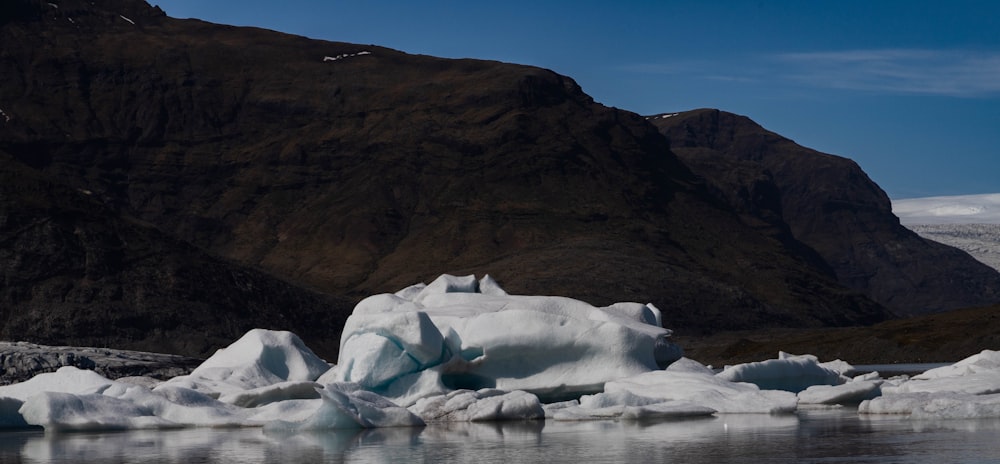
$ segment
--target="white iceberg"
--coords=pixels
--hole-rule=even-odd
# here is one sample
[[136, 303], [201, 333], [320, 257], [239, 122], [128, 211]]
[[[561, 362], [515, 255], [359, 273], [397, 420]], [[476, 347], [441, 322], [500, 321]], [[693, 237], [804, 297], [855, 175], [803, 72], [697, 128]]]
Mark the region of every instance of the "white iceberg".
[[880, 387], [884, 383], [880, 380], [857, 380], [839, 385], [813, 385], [798, 393], [798, 400], [800, 404], [847, 405], [859, 404], [863, 401], [877, 397], [881, 394]]
[[[360, 302], [348, 320], [342, 335], [336, 381], [356, 383], [405, 405], [411, 405], [421, 397], [441, 394], [443, 390], [478, 390], [486, 388], [509, 391], [524, 390], [547, 400], [600, 392], [606, 382], [658, 369], [679, 358], [682, 351], [666, 340], [671, 332], [661, 327], [659, 310], [648, 304], [624, 303], [598, 308], [578, 300], [561, 297], [507, 295], [489, 276], [477, 281], [474, 276], [459, 277], [443, 275], [430, 284], [412, 286], [393, 294], [375, 295]], [[421, 392], [417, 385], [427, 387], [428, 391]]]
[[895, 385], [882, 387], [882, 396], [860, 404], [859, 412], [863, 414], [896, 414], [919, 418], [949, 419], [1000, 418], [1000, 352], [985, 350], [951, 365], [932, 369]]
[[918, 393], [909, 393], [887, 394], [859, 404], [859, 414], [883, 414], [904, 415], [917, 419], [969, 419], [1000, 418], [1000, 394], [979, 395], [952, 392]]
[[797, 401], [795, 394], [786, 391], [762, 390], [753, 384], [731, 382], [718, 377], [707, 367], [687, 358], [683, 358], [669, 366], [666, 370], [652, 371], [606, 383], [603, 393], [581, 397], [578, 402], [560, 403], [546, 408], [546, 415], [557, 420], [575, 420], [611, 418], [681, 417], [707, 415], [715, 413], [752, 413], [773, 414], [790, 413], [796, 411]]
[[747, 382], [755, 384], [762, 389], [775, 390], [783, 390], [795, 393], [802, 391], [813, 385], [839, 385], [844, 383], [848, 380], [838, 372], [820, 364], [815, 356], [809, 355], [791, 355], [781, 352], [778, 359], [728, 366], [717, 375], [723, 379], [733, 382]]
[[290, 332], [253, 329], [228, 347], [219, 350], [188, 375], [175, 377], [157, 386], [154, 390], [178, 386], [202, 392], [216, 397], [231, 398], [242, 398], [239, 394], [254, 389], [291, 381], [313, 382], [332, 367], [312, 352], [297, 335]]

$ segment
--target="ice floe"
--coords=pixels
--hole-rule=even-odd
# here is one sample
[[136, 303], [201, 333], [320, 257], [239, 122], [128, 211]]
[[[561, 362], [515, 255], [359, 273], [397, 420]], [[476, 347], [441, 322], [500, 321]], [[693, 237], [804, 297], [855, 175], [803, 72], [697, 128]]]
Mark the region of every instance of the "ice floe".
[[564, 297], [508, 295], [492, 278], [443, 276], [428, 285], [418, 284], [392, 294], [375, 295], [360, 302], [343, 329], [339, 364], [331, 365], [314, 354], [298, 337], [289, 332], [255, 329], [209, 358], [189, 374], [158, 383], [143, 378], [110, 380], [92, 371], [67, 366], [20, 383], [0, 387], [0, 427], [40, 426], [53, 431], [203, 427], [261, 427], [269, 434], [292, 436], [310, 430], [420, 426], [429, 422], [513, 421], [658, 420], [732, 414], [788, 414], [802, 407], [857, 404], [861, 415], [890, 414], [936, 419], [1000, 417], [1000, 352], [988, 351], [910, 378], [882, 379], [877, 372], [847, 378], [854, 368], [841, 360], [822, 364], [815, 356], [779, 354], [778, 359], [728, 366], [719, 373], [683, 355], [668, 339], [670, 331], [661, 327], [662, 315], [652, 304], [619, 303], [601, 308]]
[[814, 385], [839, 385], [844, 383], [848, 380], [838, 371], [821, 365], [816, 357], [811, 355], [802, 355], [798, 356], [780, 352], [778, 359], [774, 359], [731, 366], [727, 366], [719, 375], [723, 379], [733, 382], [747, 382], [752, 383], [763, 389], [782, 390], [796, 393]]
[[865, 414], [902, 414], [917, 418], [931, 418], [944, 419], [1000, 417], [1000, 352], [988, 350], [978, 353], [954, 364], [932, 369], [892, 386], [883, 386], [882, 395], [859, 404], [859, 412]]

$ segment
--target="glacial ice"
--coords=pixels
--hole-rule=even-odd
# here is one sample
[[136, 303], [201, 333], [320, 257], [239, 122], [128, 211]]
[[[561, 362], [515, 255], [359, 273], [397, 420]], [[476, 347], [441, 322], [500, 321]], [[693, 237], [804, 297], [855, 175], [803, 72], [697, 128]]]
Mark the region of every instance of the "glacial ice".
[[653, 304], [623, 303], [600, 307], [564, 297], [509, 295], [491, 278], [445, 276], [428, 285], [418, 284], [392, 294], [375, 295], [360, 302], [344, 327], [339, 364], [331, 365], [314, 354], [298, 337], [289, 332], [254, 329], [208, 359], [190, 374], [156, 384], [150, 379], [110, 380], [90, 371], [65, 367], [18, 384], [0, 386], [0, 427], [40, 426], [55, 431], [197, 427], [261, 427], [269, 434], [294, 434], [306, 430], [411, 426], [444, 421], [663, 419], [730, 414], [784, 414], [812, 404], [859, 404], [861, 414], [896, 414], [919, 418], [1000, 417], [1000, 353], [988, 350], [954, 364], [909, 378], [882, 379], [876, 372], [848, 378], [854, 367], [841, 361], [821, 363], [813, 356], [780, 354], [776, 359], [727, 367], [719, 373], [683, 355], [668, 339], [670, 331], [659, 327], [663, 317]]
[[605, 382], [657, 369], [679, 358], [682, 351], [667, 340], [670, 331], [659, 326], [661, 315], [655, 306], [624, 302], [599, 309], [581, 301], [564, 297], [507, 295], [488, 275], [477, 282], [474, 276], [459, 277], [444, 275], [427, 285], [409, 287], [394, 294], [375, 295], [360, 302], [346, 324], [342, 337], [337, 381], [356, 383], [408, 406], [422, 395], [412, 387], [418, 383], [434, 386], [428, 395], [440, 394], [441, 386], [452, 390], [493, 388], [507, 391], [524, 390], [548, 400], [600, 392]]
[[929, 370], [897, 385], [882, 387], [882, 395], [859, 404], [859, 412], [863, 414], [896, 414], [919, 418], [949, 419], [988, 418], [1000, 418], [1000, 351], [985, 350], [953, 364]]
[[733, 382], [748, 382], [756, 385], [763, 389], [782, 390], [796, 393], [814, 385], [840, 385], [848, 380], [838, 372], [830, 368], [822, 366], [816, 357], [811, 355], [790, 355], [786, 353], [779, 353], [779, 358], [764, 361], [748, 363], [727, 367], [718, 375], [723, 379]]

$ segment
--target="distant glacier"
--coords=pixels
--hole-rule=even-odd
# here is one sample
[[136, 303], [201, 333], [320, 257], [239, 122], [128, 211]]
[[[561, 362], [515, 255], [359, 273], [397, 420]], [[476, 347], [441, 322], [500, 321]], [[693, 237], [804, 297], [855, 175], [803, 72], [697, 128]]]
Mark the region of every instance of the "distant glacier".
[[945, 196], [897, 200], [893, 200], [893, 212], [899, 217], [902, 224], [925, 238], [961, 249], [980, 261], [1000, 271], [1000, 194], [983, 194], [979, 195]]

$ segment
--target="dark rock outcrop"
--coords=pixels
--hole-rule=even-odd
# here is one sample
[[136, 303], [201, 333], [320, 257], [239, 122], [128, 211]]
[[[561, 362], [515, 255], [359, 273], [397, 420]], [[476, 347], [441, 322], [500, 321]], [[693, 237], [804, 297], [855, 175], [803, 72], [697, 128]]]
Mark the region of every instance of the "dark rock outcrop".
[[94, 371], [110, 379], [119, 379], [125, 377], [147, 377], [159, 380], [165, 380], [181, 375], [187, 375], [203, 361], [196, 359], [173, 355], [133, 351], [83, 347], [61, 346], [50, 346], [21, 342], [0, 342], [0, 385], [22, 382], [42, 373], [54, 372], [60, 368], [68, 366]]
[[745, 117], [716, 110], [696, 110], [665, 117], [658, 115], [649, 118], [670, 141], [672, 150], [696, 173], [708, 182], [717, 196], [735, 207], [746, 222], [779, 239], [791, 250], [833, 275], [845, 286], [863, 292], [900, 315], [923, 314], [1000, 302], [1000, 274], [956, 249], [923, 239], [900, 224], [885, 193], [851, 160], [810, 150], [767, 130]]

